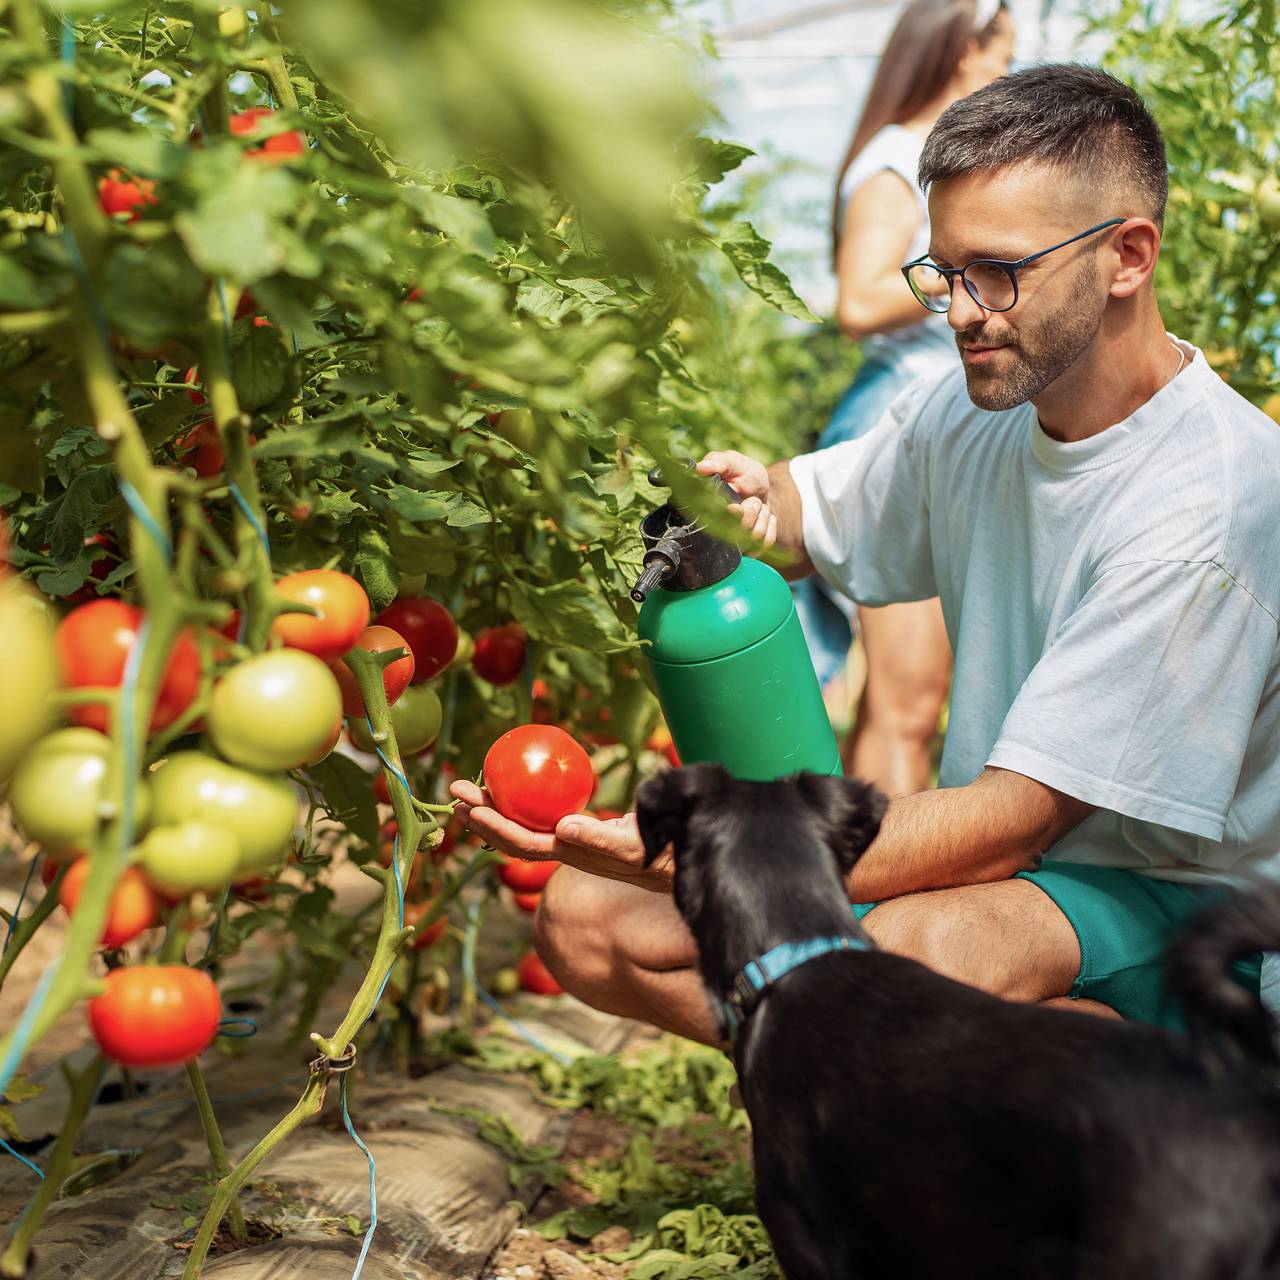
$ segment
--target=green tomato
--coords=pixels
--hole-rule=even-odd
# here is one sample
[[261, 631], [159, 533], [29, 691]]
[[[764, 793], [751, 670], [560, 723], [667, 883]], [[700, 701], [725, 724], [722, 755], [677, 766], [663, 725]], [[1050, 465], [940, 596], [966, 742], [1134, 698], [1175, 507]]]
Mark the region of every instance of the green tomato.
[[139, 845], [139, 864], [149, 882], [158, 890], [170, 896], [181, 897], [198, 890], [214, 893], [227, 884], [239, 868], [240, 846], [235, 837], [225, 828], [208, 822], [192, 821], [154, 828]]
[[342, 713], [342, 695], [335, 676], [321, 659], [301, 650], [287, 648], [260, 654], [237, 664], [216, 684], [207, 717], [209, 731], [217, 750], [231, 762], [254, 770], [275, 771], [298, 767], [313, 760], [338, 732]]
[[[58, 730], [44, 737], [29, 751], [14, 775], [9, 797], [14, 815], [27, 837], [40, 843], [46, 855], [58, 860], [89, 851], [102, 816], [101, 807], [109, 792], [110, 740], [103, 734], [83, 726]], [[134, 787], [134, 834], [145, 830], [151, 809], [151, 794], [147, 785], [141, 778]]]
[[0, 705], [5, 709], [0, 721], [0, 779], [7, 778], [17, 765], [28, 747], [49, 725], [52, 719], [51, 697], [57, 684], [57, 675], [53, 625], [43, 604], [15, 581], [0, 582], [0, 634], [5, 637], [6, 661], [0, 668]]
[[275, 865], [287, 851], [298, 816], [299, 802], [295, 788], [284, 777], [272, 777], [231, 766], [199, 751], [180, 752], [163, 762], [153, 773], [154, 813], [157, 824], [174, 825], [190, 821], [206, 822], [228, 831], [240, 847], [236, 876]]
[[[401, 756], [408, 756], [423, 750], [433, 743], [440, 731], [443, 715], [440, 698], [427, 683], [409, 686], [390, 709], [390, 717]], [[348, 734], [355, 745], [370, 753], [374, 753], [375, 746], [366, 721], [362, 718], [348, 718], [347, 723]]]

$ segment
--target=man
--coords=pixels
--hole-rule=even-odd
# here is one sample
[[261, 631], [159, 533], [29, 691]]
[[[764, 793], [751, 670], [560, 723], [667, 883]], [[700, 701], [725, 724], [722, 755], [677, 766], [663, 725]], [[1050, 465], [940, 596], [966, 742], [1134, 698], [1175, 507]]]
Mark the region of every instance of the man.
[[[1273, 545], [1280, 500], [1280, 434], [1269, 419], [1220, 382], [1197, 349], [1165, 333], [1153, 287], [1168, 182], [1163, 137], [1136, 93], [1102, 72], [1082, 66], [1048, 65], [1010, 75], [952, 105], [937, 122], [922, 152], [919, 177], [930, 198], [931, 255], [906, 272], [922, 305], [947, 309], [963, 368], [906, 390], [863, 439], [767, 468], [736, 453], [710, 453], [700, 470], [723, 476], [741, 496], [742, 522], [767, 544], [776, 541], [858, 603], [874, 605], [940, 596], [956, 657], [951, 716], [938, 790], [896, 799], [847, 888], [877, 943], [1000, 996], [1179, 1026], [1179, 1013], [1165, 1002], [1160, 972], [1167, 943], [1234, 874], [1265, 868], [1280, 844], [1280, 562]], [[643, 872], [633, 815], [610, 823], [567, 817], [553, 838], [526, 832], [496, 815], [475, 786], [454, 783], [465, 821], [502, 850], [568, 864], [550, 883], [537, 924], [539, 951], [564, 986], [590, 1003], [713, 1043], [716, 1037], [687, 934], [670, 898], [670, 863]], [[1258, 991], [1258, 957], [1239, 965], [1238, 980]]]

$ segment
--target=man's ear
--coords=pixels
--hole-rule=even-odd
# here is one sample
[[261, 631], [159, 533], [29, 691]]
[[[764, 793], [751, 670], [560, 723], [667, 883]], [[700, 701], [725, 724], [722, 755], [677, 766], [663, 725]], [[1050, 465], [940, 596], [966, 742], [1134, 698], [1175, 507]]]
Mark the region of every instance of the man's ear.
[[679, 851], [684, 843], [689, 819], [698, 804], [717, 793], [728, 775], [721, 766], [713, 764], [700, 764], [682, 768], [668, 769], [648, 780], [638, 789], [636, 810], [639, 830], [644, 847], [644, 866], [648, 867], [670, 843]]
[[884, 795], [873, 786], [856, 779], [802, 772], [795, 777], [795, 783], [803, 799], [817, 814], [823, 825], [825, 837], [836, 859], [842, 878], [850, 872], [860, 856], [876, 837], [888, 803]]

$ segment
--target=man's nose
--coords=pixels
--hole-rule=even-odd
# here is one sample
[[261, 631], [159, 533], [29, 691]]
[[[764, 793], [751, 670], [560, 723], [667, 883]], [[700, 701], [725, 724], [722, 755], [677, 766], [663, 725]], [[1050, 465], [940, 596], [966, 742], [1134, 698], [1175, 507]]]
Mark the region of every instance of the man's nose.
[[958, 277], [956, 277], [947, 314], [949, 324], [955, 332], [960, 333], [974, 326], [984, 323], [991, 313], [974, 301]]

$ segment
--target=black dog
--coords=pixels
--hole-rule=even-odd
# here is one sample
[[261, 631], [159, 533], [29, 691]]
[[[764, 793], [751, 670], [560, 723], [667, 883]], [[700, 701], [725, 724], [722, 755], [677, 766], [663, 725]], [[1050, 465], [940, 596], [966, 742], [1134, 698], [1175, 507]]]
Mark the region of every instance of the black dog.
[[[667, 772], [642, 786], [636, 806], [648, 863], [671, 843], [676, 861], [675, 899], [697, 942], [702, 976], [726, 1031], [735, 1030], [734, 1058], [753, 1129], [758, 1207], [789, 1280], [1277, 1280], [1280, 1276], [1280, 1092], [1257, 1063], [1272, 1053], [1262, 1006], [1225, 978], [1230, 959], [1280, 942], [1280, 890], [1213, 909], [1175, 958], [1181, 994], [1202, 1025], [1229, 1029], [1235, 1050], [1225, 1054], [1201, 1053], [1189, 1040], [1148, 1027], [1004, 1002], [935, 974], [916, 962], [875, 950], [851, 915], [842, 882], [877, 831], [884, 801], [865, 785], [806, 773], [768, 784], [737, 781], [713, 764]], [[743, 968], [775, 947], [827, 937], [838, 950], [805, 960], [760, 995]]]

